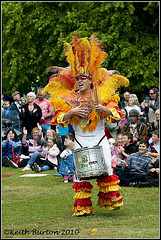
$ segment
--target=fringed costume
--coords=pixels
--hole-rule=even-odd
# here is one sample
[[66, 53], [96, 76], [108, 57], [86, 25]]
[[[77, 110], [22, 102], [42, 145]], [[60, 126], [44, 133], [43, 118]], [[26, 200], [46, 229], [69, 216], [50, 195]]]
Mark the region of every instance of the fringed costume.
[[[94, 35], [92, 35], [90, 42], [85, 38], [79, 38], [76, 36], [70, 44], [65, 42], [66, 45], [65, 54], [70, 67], [64, 68], [52, 67], [52, 71], [60, 71], [54, 74], [50, 77], [48, 85], [44, 88], [43, 93], [48, 92], [51, 96], [50, 101], [56, 111], [53, 118], [50, 123], [54, 125], [58, 124], [65, 127], [69, 124], [72, 124], [74, 128], [76, 139], [74, 149], [80, 148], [79, 142], [82, 147], [92, 147], [98, 144], [103, 147], [103, 153], [107, 169], [107, 175], [98, 177], [97, 184], [99, 186], [98, 201], [97, 205], [105, 210], [112, 210], [117, 209], [123, 204], [122, 197], [117, 190], [120, 190], [118, 177], [113, 174], [111, 164], [111, 154], [107, 137], [102, 138], [105, 134], [105, 121], [114, 122], [123, 118], [123, 116], [118, 106], [119, 96], [114, 92], [122, 85], [126, 87], [129, 85], [128, 79], [118, 74], [115, 70], [108, 71], [104, 68], [101, 68], [101, 65], [108, 54], [101, 50], [100, 44]], [[75, 183], [73, 187], [75, 193], [74, 197], [75, 201], [73, 211], [75, 216], [91, 215], [93, 213], [93, 209], [91, 199], [91, 190], [93, 186], [87, 181], [82, 180]], [[91, 90], [88, 94], [81, 95], [77, 88], [76, 81], [76, 76], [83, 76], [92, 79]], [[87, 118], [82, 118], [78, 115], [74, 115], [66, 122], [63, 121], [64, 114], [77, 106], [86, 107], [89, 109], [89, 114]], [[98, 113], [95, 109], [95, 103], [103, 106], [109, 108], [112, 114], [111, 116], [106, 116], [104, 112]]]

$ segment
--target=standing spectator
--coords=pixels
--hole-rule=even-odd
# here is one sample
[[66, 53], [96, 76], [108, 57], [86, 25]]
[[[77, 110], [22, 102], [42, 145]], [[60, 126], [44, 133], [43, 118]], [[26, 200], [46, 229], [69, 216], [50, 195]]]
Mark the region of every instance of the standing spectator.
[[146, 140], [142, 140], [139, 144], [139, 151], [135, 153], [129, 155], [126, 160], [123, 164], [122, 169], [124, 170], [121, 172], [113, 172], [118, 176], [119, 176], [121, 186], [133, 186], [133, 184], [131, 183], [135, 182], [144, 181], [146, 176], [149, 172], [150, 166], [152, 159], [147, 153], [149, 145], [149, 144]]
[[147, 122], [153, 122], [155, 117], [155, 112], [158, 108], [159, 110], [159, 100], [158, 89], [156, 88], [151, 88], [149, 92], [149, 96], [151, 97], [147, 98], [146, 99], [146, 100], [141, 103], [141, 105], [143, 109], [144, 112], [147, 113]]
[[126, 123], [130, 121], [130, 117], [129, 119], [126, 108], [121, 108], [121, 111], [124, 115], [123, 119], [117, 120], [118, 124], [118, 129], [117, 134], [119, 134], [120, 133], [122, 128]]
[[124, 99], [121, 100], [118, 104], [119, 108], [124, 108], [122, 107], [126, 108], [124, 107], [128, 106], [129, 102], [130, 94], [129, 92], [125, 92], [124, 95]]
[[159, 130], [159, 110], [158, 108], [155, 112], [155, 118], [153, 122], [151, 123], [147, 123], [148, 127], [149, 127], [148, 130], [148, 135], [146, 136], [146, 140], [149, 140], [149, 144], [151, 141], [151, 137], [154, 130]]
[[74, 146], [74, 137], [72, 133], [67, 133], [65, 136], [65, 141], [64, 143], [66, 148], [60, 155], [61, 159], [61, 165], [57, 169], [58, 172], [63, 175], [64, 183], [68, 183], [68, 181], [72, 181], [74, 182], [76, 181], [75, 174], [74, 164], [73, 155], [73, 151], [72, 153]]
[[16, 91], [12, 94], [12, 97], [14, 101], [11, 105], [10, 108], [9, 112], [10, 112], [9, 116], [10, 120], [14, 123], [13, 124], [14, 129], [22, 133], [23, 133], [22, 126], [22, 122], [19, 116], [19, 115], [21, 112], [21, 108], [23, 104], [20, 99], [20, 92]]
[[27, 98], [23, 97], [20, 98], [20, 99], [22, 103], [25, 103], [23, 104], [27, 103]]
[[121, 132], [123, 135], [128, 132], [131, 132], [133, 135], [133, 141], [134, 143], [138, 143], [140, 141], [144, 139], [148, 132], [147, 129], [146, 125], [143, 123], [139, 122], [138, 117], [139, 119], [139, 112], [137, 110], [133, 109], [129, 112], [129, 114], [130, 120], [131, 121], [126, 124], [125, 125], [121, 130]]
[[153, 132], [155, 130], [159, 130], [159, 121], [160, 117], [159, 119], [160, 114], [160, 110], [158, 108], [155, 112], [155, 118], [153, 122], [152, 121], [151, 125]]
[[20, 118], [23, 122], [23, 127], [25, 127], [28, 133], [27, 138], [27, 139], [32, 138], [32, 136], [31, 132], [34, 127], [37, 127], [38, 122], [39, 123], [42, 116], [42, 112], [40, 107], [35, 103], [34, 104], [34, 100], [36, 96], [33, 92], [29, 92], [27, 95], [27, 97], [28, 103], [27, 103], [22, 106], [22, 110], [20, 114], [19, 113]]
[[154, 132], [153, 130], [152, 139], [152, 143], [150, 143], [150, 148], [149, 146], [148, 154], [152, 157], [157, 158], [155, 157], [159, 157], [159, 149], [160, 145], [159, 136], [159, 130], [155, 130]]
[[2, 166], [8, 167], [9, 165], [9, 160], [12, 161], [13, 161], [13, 153], [14, 151], [14, 155], [18, 155], [19, 156], [21, 155], [21, 151], [22, 145], [21, 141], [16, 134], [17, 133], [13, 130], [9, 129], [7, 132], [6, 136], [6, 140], [3, 140], [2, 143]]
[[136, 97], [130, 95], [129, 101], [129, 105], [124, 108], [127, 110], [128, 116], [129, 118], [129, 114], [130, 110], [135, 109], [139, 112], [139, 116], [140, 116], [141, 110], [141, 108], [137, 105], [136, 104], [138, 100]]
[[4, 118], [9, 119], [9, 115], [10, 103], [9, 101], [4, 101], [3, 105], [2, 118]]
[[137, 99], [135, 100], [135, 104], [140, 107], [141, 107], [141, 103], [140, 105], [138, 98], [136, 94], [130, 94], [131, 99], [132, 98], [133, 98]]
[[42, 94], [42, 88], [38, 88], [37, 93], [37, 97], [38, 97], [34, 102], [41, 108], [42, 112], [42, 116], [40, 120], [40, 124], [42, 128], [43, 133], [44, 135], [46, 134], [46, 130], [50, 129], [51, 127], [50, 122], [50, 118], [53, 114], [53, 107], [50, 105], [49, 100], [46, 99], [45, 95]]

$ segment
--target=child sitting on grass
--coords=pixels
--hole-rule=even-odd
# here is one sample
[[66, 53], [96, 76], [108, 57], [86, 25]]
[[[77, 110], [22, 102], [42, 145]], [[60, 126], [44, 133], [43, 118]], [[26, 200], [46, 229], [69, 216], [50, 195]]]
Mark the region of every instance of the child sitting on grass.
[[152, 144], [151, 142], [149, 148], [148, 153], [149, 155], [154, 158], [159, 157], [159, 148], [160, 144], [159, 137], [159, 130], [154, 130], [152, 134]]
[[68, 181], [71, 181], [76, 182], [74, 166], [73, 156], [73, 152], [72, 152], [74, 145], [74, 137], [72, 133], [68, 133], [65, 135], [65, 139], [64, 144], [66, 148], [60, 155], [61, 159], [61, 163], [60, 166], [57, 167], [57, 171], [61, 174], [62, 174], [64, 179], [64, 183], [68, 183]]
[[53, 169], [57, 169], [58, 162], [57, 157], [60, 151], [59, 150], [56, 144], [56, 140], [54, 138], [50, 137], [49, 137], [47, 141], [47, 147], [44, 147], [43, 145], [42, 150], [43, 150], [41, 154], [44, 158], [44, 162], [41, 166], [41, 168], [38, 164], [35, 168], [35, 172], [46, 171]]
[[116, 167], [116, 165], [120, 164], [119, 158], [120, 156], [119, 157], [119, 152], [118, 150], [119, 148], [124, 146], [123, 143], [123, 137], [121, 133], [117, 135], [116, 144], [115, 142], [114, 146], [111, 151], [111, 158], [112, 156], [111, 160], [112, 168]]
[[133, 186], [134, 181], [135, 183], [144, 181], [147, 174], [149, 174], [150, 166], [152, 160], [151, 156], [149, 156], [147, 152], [148, 152], [149, 145], [148, 141], [144, 140], [141, 140], [139, 143], [139, 151], [135, 153], [130, 154], [127, 158], [122, 167], [123, 172], [114, 172], [119, 178], [120, 182], [120, 186]]

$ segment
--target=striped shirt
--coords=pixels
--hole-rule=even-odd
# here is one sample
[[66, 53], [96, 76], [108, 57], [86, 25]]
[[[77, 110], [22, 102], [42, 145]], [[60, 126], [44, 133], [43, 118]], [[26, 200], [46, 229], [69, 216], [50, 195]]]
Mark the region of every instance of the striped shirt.
[[150, 165], [152, 160], [151, 156], [147, 155], [149, 154], [147, 153], [143, 156], [139, 153], [141, 152], [136, 152], [131, 154], [127, 157], [126, 162], [128, 162], [128, 167], [124, 167], [124, 166], [123, 164], [123, 169], [125, 169], [129, 172], [127, 173], [133, 173], [138, 174], [136, 173], [141, 173], [145, 175], [149, 173], [149, 168], [150, 170], [151, 165]]
[[27, 142], [23, 144], [24, 147], [28, 147], [29, 156], [32, 156], [35, 151], [37, 151], [41, 153], [42, 151], [42, 146], [37, 144], [36, 145], [34, 148], [34, 140], [32, 139], [30, 139], [25, 141]]

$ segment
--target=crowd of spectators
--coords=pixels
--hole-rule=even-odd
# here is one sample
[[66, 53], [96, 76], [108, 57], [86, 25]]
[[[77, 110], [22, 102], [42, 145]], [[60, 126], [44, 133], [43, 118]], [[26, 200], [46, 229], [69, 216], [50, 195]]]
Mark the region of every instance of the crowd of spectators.
[[[33, 170], [37, 172], [55, 169], [63, 175], [64, 182], [67, 184], [68, 180], [75, 181], [75, 179], [72, 150], [72, 144], [74, 137], [74, 130], [71, 124], [63, 129], [60, 125], [52, 126], [50, 122], [54, 114], [54, 110], [46, 96], [42, 94], [42, 88], [38, 88], [37, 93], [29, 92], [26, 98], [21, 96], [20, 91], [15, 91], [12, 95], [12, 102], [4, 99], [2, 93], [2, 103], [1, 108], [2, 114], [2, 118], [12, 122], [12, 126], [8, 127], [5, 137], [2, 141], [2, 166], [17, 168], [21, 168], [21, 172]], [[109, 140], [112, 160], [111, 162], [114, 173], [119, 176], [120, 181], [120, 185], [125, 186], [141, 187], [150, 186], [159, 186], [159, 161], [160, 157], [159, 148], [160, 143], [159, 138], [159, 92], [157, 88], [151, 88], [147, 97], [140, 102], [136, 94], [125, 92], [123, 97], [118, 104], [121, 111], [124, 115], [123, 119], [110, 123], [106, 123], [105, 128], [105, 135]], [[67, 174], [67, 171], [62, 169], [67, 163], [66, 159], [69, 159], [69, 166], [72, 166], [70, 170], [72, 174]], [[16, 163], [15, 159], [20, 159]], [[68, 145], [70, 141], [70, 148]]]

